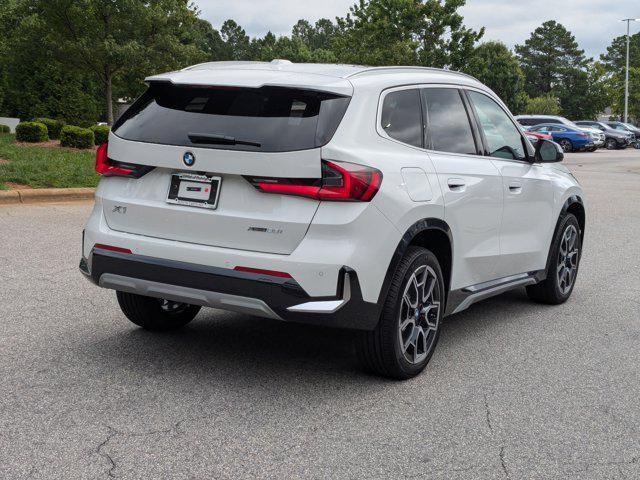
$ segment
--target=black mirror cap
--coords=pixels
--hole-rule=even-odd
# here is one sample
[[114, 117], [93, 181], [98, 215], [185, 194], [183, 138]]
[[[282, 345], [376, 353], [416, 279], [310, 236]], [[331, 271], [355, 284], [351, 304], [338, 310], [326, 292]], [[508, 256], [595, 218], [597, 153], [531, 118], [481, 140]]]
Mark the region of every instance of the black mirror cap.
[[535, 146], [535, 161], [539, 163], [554, 163], [563, 161], [564, 157], [564, 153], [560, 145], [552, 141], [544, 139], [540, 139]]

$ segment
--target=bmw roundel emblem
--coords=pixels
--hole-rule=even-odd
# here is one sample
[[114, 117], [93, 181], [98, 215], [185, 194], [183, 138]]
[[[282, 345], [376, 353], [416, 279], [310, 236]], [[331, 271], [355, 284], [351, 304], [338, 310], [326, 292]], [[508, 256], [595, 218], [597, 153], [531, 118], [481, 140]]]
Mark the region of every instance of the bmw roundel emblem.
[[190, 167], [194, 165], [195, 163], [195, 155], [191, 152], [185, 152], [183, 156], [183, 161], [185, 165]]

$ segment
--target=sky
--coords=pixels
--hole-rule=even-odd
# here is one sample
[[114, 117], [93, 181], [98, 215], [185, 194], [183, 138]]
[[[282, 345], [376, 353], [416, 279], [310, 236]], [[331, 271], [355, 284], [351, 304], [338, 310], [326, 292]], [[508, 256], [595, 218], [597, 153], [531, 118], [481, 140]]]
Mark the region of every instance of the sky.
[[[535, 28], [547, 20], [555, 20], [561, 23], [573, 33], [581, 48], [591, 57], [597, 57], [604, 52], [613, 38], [626, 33], [626, 24], [619, 21], [624, 18], [640, 18], [640, 0], [538, 0], [534, 1], [512, 0], [467, 0], [466, 6], [461, 9], [466, 25], [475, 29], [485, 26], [486, 32], [483, 40], [499, 40], [511, 47], [524, 42]], [[231, 18], [241, 25], [250, 36], [261, 36], [270, 30], [277, 35], [288, 35], [296, 21], [302, 18], [313, 21], [323, 17], [333, 19], [337, 16], [344, 16], [355, 0], [195, 0], [202, 13], [202, 17], [207, 19], [218, 29], [226, 19]], [[631, 23], [631, 33], [640, 32], [640, 22]]]

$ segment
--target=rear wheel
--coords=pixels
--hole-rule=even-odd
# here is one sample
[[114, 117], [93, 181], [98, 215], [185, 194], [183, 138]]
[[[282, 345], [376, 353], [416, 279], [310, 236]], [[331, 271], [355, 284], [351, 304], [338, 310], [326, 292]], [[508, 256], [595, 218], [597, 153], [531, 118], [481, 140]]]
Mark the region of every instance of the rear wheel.
[[398, 379], [408, 379], [420, 373], [428, 363], [437, 344], [444, 307], [444, 284], [441, 269], [437, 259], [429, 250], [418, 247], [410, 247], [395, 271], [378, 325], [373, 331], [362, 333], [357, 346], [358, 354], [366, 369], [383, 376]]
[[560, 304], [565, 302], [570, 296], [574, 287], [577, 275], [581, 253], [581, 244], [580, 227], [576, 217], [572, 214], [565, 214], [561, 219], [560, 224], [551, 246], [549, 266], [546, 279], [541, 283], [527, 287], [527, 294], [532, 300], [549, 304]]
[[618, 148], [617, 140], [610, 138], [606, 140], [605, 144], [605, 148], [609, 150], [613, 150]]
[[560, 139], [558, 143], [562, 148], [564, 152], [572, 152], [573, 148], [572, 142], [570, 140], [566, 139]]
[[194, 319], [201, 307], [193, 305], [118, 291], [117, 298], [122, 311], [129, 320], [135, 324], [145, 329], [153, 331], [165, 331], [179, 329]]

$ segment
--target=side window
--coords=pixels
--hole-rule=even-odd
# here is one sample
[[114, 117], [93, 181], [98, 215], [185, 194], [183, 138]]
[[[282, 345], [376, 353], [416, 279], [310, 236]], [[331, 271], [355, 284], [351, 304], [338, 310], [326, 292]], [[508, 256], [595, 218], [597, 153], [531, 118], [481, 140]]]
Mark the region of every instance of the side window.
[[526, 159], [526, 152], [522, 137], [518, 129], [511, 120], [507, 113], [493, 100], [486, 95], [473, 91], [469, 91], [468, 93], [475, 108], [481, 126], [484, 132], [490, 156], [499, 158], [521, 160]]
[[423, 147], [423, 125], [421, 107], [419, 94], [419, 90], [415, 89], [410, 89], [391, 92], [384, 98], [381, 117], [381, 121], [382, 127], [390, 138], [418, 147]]
[[458, 90], [446, 88], [427, 88], [422, 90], [423, 97], [426, 110], [427, 125], [430, 148], [437, 151], [477, 155], [477, 150], [467, 111]]

